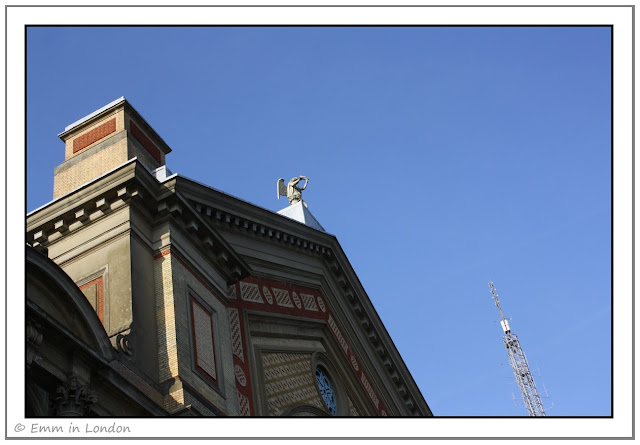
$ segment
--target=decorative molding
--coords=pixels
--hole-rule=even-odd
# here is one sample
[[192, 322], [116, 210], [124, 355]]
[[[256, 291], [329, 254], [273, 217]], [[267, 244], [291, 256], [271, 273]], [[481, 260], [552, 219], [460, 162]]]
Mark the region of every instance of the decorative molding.
[[34, 248], [45, 248], [57, 240], [74, 232], [90, 224], [105, 215], [109, 214], [134, 200], [144, 203], [143, 194], [137, 185], [131, 182], [114, 189], [107, 190], [96, 197], [83, 202], [80, 207], [72, 207], [61, 215], [45, 221], [40, 225], [29, 230], [27, 234], [27, 241], [31, 243]]

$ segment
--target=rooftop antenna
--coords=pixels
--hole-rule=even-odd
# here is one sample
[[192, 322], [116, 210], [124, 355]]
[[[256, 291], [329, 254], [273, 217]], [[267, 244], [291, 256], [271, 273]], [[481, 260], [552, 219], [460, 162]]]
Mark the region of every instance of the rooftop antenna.
[[538, 393], [524, 353], [515, 334], [511, 332], [508, 321], [504, 316], [494, 287], [493, 282], [489, 282], [491, 293], [501, 317], [501, 324], [504, 334], [503, 339], [516, 380], [521, 392], [524, 403], [529, 413], [529, 416], [546, 416], [541, 399]]

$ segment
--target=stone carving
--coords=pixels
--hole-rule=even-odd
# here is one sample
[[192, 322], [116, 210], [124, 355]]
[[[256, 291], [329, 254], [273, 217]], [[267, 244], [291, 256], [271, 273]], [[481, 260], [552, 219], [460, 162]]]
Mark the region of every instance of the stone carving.
[[[309, 182], [309, 178], [301, 175], [299, 177], [295, 177], [290, 180], [287, 186], [285, 186], [283, 177], [279, 179], [277, 184], [277, 188], [278, 200], [282, 196], [287, 196], [290, 204], [294, 204], [298, 202], [303, 201], [301, 197], [301, 192], [306, 189]], [[299, 184], [301, 180], [305, 180], [304, 184], [301, 188]]]
[[26, 328], [26, 341], [27, 345], [26, 354], [27, 367], [29, 367], [34, 360], [36, 361], [41, 358], [37, 355], [39, 345], [42, 343], [43, 338], [42, 334], [38, 331], [39, 326], [35, 325], [31, 320], [28, 320]]
[[57, 388], [55, 403], [56, 415], [63, 417], [76, 417], [85, 416], [92, 405], [99, 401], [96, 393], [92, 391], [85, 385], [81, 385], [78, 379], [75, 375], [71, 375], [66, 382]]

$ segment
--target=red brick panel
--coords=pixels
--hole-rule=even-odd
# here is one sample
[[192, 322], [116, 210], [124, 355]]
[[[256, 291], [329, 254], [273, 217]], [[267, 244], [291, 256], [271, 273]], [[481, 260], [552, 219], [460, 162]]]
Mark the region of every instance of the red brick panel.
[[130, 129], [131, 133], [158, 163], [161, 164], [161, 158], [160, 151], [155, 145], [133, 121], [130, 121]]
[[103, 277], [100, 277], [87, 283], [78, 288], [82, 291], [92, 286], [97, 286], [97, 306], [96, 310], [98, 315], [101, 322], [104, 323], [104, 304]]
[[114, 118], [105, 123], [82, 135], [75, 139], [73, 143], [73, 152], [74, 154], [92, 144], [107, 136], [112, 133], [116, 132], [116, 119]]

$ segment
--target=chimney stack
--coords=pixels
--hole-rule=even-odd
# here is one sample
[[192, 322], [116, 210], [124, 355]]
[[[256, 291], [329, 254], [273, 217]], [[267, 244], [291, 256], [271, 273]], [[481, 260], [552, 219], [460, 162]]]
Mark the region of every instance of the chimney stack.
[[65, 143], [65, 161], [54, 170], [54, 200], [101, 176], [109, 171], [135, 157], [151, 171], [165, 165], [165, 156], [172, 150], [130, 104], [125, 98], [121, 97], [70, 125], [59, 136]]

